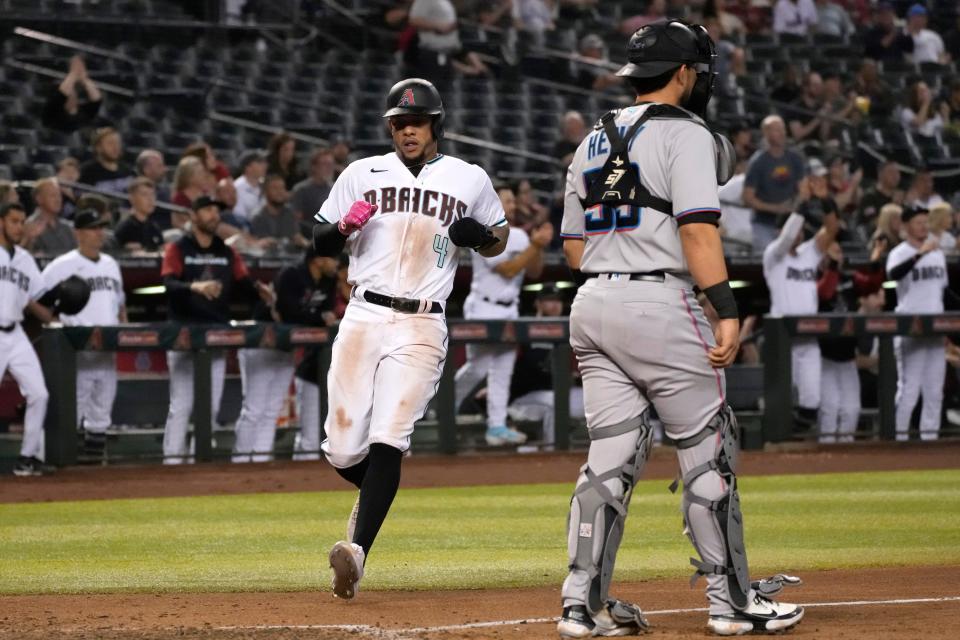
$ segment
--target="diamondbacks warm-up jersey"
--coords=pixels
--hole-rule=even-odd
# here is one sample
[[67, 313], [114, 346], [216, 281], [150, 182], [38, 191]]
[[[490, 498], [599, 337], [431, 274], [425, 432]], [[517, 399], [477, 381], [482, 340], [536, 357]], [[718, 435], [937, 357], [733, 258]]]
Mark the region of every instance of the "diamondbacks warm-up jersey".
[[90, 299], [82, 310], [75, 315], [60, 314], [60, 321], [67, 326], [96, 326], [113, 325], [118, 323], [120, 310], [125, 301], [121, 273], [117, 263], [110, 255], [100, 254], [99, 259], [95, 261], [84, 256], [76, 249], [60, 256], [46, 266], [42, 273], [44, 292], [51, 290], [58, 284], [73, 275], [79, 276], [87, 282], [91, 289]]
[[[638, 169], [641, 183], [655, 196], [673, 202], [673, 215], [648, 207], [622, 207], [597, 206], [585, 211], [581, 201], [587, 194], [587, 184], [590, 174], [601, 169], [609, 156], [610, 144], [602, 128], [593, 130], [579, 146], [568, 170], [561, 235], [564, 239], [582, 238], [586, 241], [580, 270], [587, 273], [665, 271], [680, 277], [690, 277], [677, 229], [684, 220], [716, 223], [720, 214], [714, 141], [709, 131], [694, 122], [676, 119], [666, 120], [651, 119], [642, 126], [628, 145], [628, 156]], [[623, 109], [616, 115], [615, 122], [622, 136], [650, 105], [644, 104]]]
[[23, 318], [23, 309], [29, 301], [38, 299], [44, 293], [41, 274], [32, 255], [22, 248], [15, 246], [12, 254], [0, 246], [0, 327], [5, 327], [21, 322]]
[[[921, 257], [909, 273], [897, 281], [897, 305], [895, 311], [899, 313], [942, 313], [944, 309], [943, 300], [944, 290], [948, 285], [948, 278], [944, 253], [940, 250], [935, 250]], [[916, 255], [919, 250], [906, 242], [901, 242], [888, 255], [886, 267], [888, 272], [895, 267]]]
[[807, 314], [814, 314], [818, 312], [817, 276], [818, 268], [823, 255], [817, 246], [815, 239], [806, 240], [796, 248], [795, 255], [791, 253], [790, 248], [804, 224], [804, 218], [798, 214], [791, 214], [778, 237], [767, 246], [763, 255], [763, 271], [770, 294], [771, 305], [770, 314], [776, 316]]
[[486, 258], [475, 252], [472, 256], [472, 269], [471, 294], [485, 298], [490, 302], [511, 303], [517, 301], [526, 271], [521, 272], [511, 278], [507, 278], [497, 273], [494, 269], [497, 265], [512, 259], [527, 249], [530, 244], [529, 236], [522, 228], [510, 227], [506, 247], [502, 253], [491, 258]]
[[454, 219], [469, 216], [488, 226], [506, 225], [506, 219], [499, 199], [486, 173], [479, 167], [450, 156], [440, 155], [424, 165], [417, 176], [406, 167], [394, 151], [387, 154], [355, 161], [340, 175], [315, 218], [320, 223], [337, 223], [355, 201], [362, 200], [378, 205], [378, 210], [364, 227], [349, 237], [351, 258], [348, 275], [349, 283], [391, 296], [444, 301], [450, 294], [458, 262], [457, 247], [450, 241], [447, 231]]

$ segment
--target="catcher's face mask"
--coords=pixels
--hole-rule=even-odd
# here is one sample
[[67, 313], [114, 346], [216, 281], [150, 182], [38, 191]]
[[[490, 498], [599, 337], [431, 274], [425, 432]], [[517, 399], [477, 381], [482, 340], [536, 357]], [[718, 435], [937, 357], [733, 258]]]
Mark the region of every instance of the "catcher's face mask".
[[701, 117], [705, 117], [707, 106], [710, 100], [717, 75], [715, 71], [716, 48], [706, 29], [701, 25], [693, 25], [688, 27], [695, 35], [698, 52], [698, 61], [692, 65], [697, 74], [697, 79], [684, 107]]

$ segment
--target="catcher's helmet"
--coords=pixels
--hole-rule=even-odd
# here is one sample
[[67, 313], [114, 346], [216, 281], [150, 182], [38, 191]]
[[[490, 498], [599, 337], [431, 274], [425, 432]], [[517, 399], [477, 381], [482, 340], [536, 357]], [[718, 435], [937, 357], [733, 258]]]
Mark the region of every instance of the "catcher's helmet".
[[702, 116], [711, 95], [716, 74], [714, 70], [716, 55], [715, 45], [704, 27], [696, 24], [690, 25], [677, 19], [645, 26], [636, 31], [630, 38], [627, 48], [628, 63], [619, 70], [616, 75], [624, 77], [649, 78], [671, 71], [684, 64], [694, 69], [698, 77], [688, 104], [683, 106]]
[[73, 315], [78, 313], [85, 307], [89, 300], [91, 293], [91, 288], [87, 281], [78, 276], [74, 275], [61, 282], [57, 287], [56, 296], [53, 307], [56, 314]]
[[426, 80], [418, 78], [409, 78], [396, 83], [390, 90], [386, 99], [386, 110], [382, 117], [386, 118], [402, 115], [426, 115], [433, 116], [432, 123], [432, 131], [435, 139], [439, 141], [443, 136], [443, 125], [445, 113], [439, 92], [433, 84]]

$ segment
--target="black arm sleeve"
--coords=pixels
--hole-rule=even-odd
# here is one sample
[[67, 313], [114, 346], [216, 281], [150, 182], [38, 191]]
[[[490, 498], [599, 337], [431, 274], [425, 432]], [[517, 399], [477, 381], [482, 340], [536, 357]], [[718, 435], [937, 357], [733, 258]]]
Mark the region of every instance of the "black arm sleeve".
[[59, 289], [60, 285], [59, 284], [47, 291], [42, 297], [37, 300], [38, 303], [46, 307], [51, 308], [54, 306], [56, 300], [59, 293]]
[[347, 238], [340, 232], [337, 224], [329, 223], [317, 223], [313, 229], [313, 245], [315, 250], [319, 255], [327, 257], [336, 257], [343, 251]]
[[888, 271], [888, 277], [893, 280], [899, 280], [906, 276], [911, 271], [918, 261], [920, 257], [918, 254], [897, 265]]
[[943, 299], [945, 310], [952, 311], [960, 310], [960, 295], [959, 295], [948, 287], [944, 289], [943, 295]]
[[164, 277], [163, 283], [168, 294], [177, 295], [189, 294], [191, 283], [182, 280], [173, 276], [169, 275]]

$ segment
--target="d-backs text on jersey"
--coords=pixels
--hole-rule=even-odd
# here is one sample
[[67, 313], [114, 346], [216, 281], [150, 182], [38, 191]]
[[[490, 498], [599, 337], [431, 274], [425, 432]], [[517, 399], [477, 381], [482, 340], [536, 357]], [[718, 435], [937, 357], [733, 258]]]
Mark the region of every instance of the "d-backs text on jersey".
[[[403, 187], [398, 189], [394, 187], [383, 187], [379, 189], [373, 189], [364, 193], [364, 199], [371, 204], [377, 204], [379, 208], [377, 215], [399, 212], [416, 213], [438, 218], [444, 228], [453, 222], [454, 216], [463, 217], [466, 213], [468, 207], [466, 203], [448, 194], [431, 190]], [[377, 196], [380, 191], [379, 202]]]

